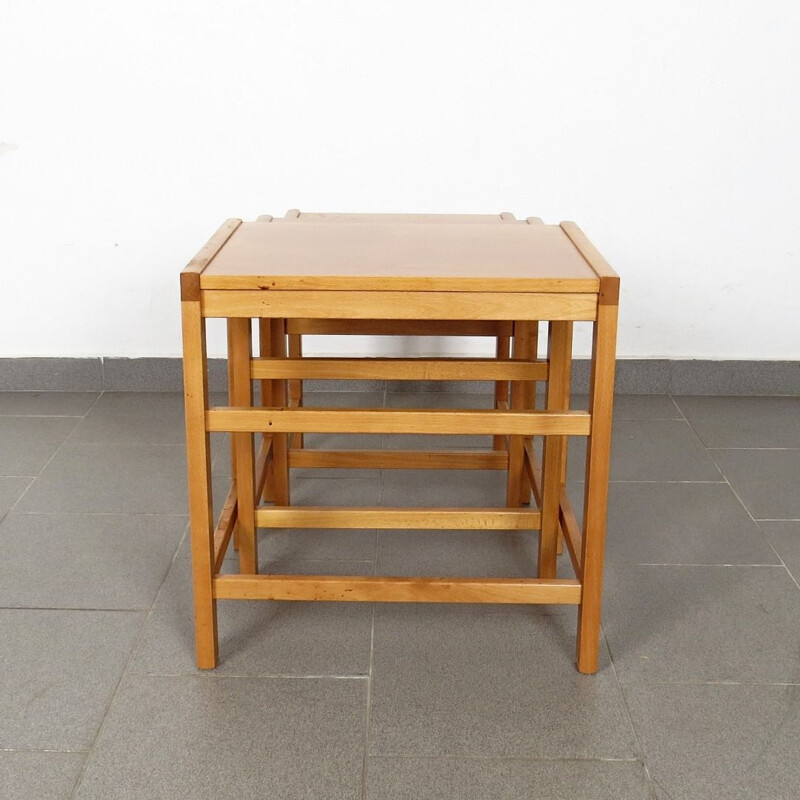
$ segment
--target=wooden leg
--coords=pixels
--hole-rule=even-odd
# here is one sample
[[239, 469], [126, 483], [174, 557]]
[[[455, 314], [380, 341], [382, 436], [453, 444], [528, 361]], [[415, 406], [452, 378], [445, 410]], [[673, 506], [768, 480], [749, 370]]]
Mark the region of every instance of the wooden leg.
[[[284, 433], [273, 434], [273, 481], [274, 501], [276, 505], [288, 506], [290, 502], [288, 459], [288, 434]], [[285, 319], [271, 319], [272, 356], [278, 358], [286, 357]], [[287, 382], [283, 380], [273, 380], [272, 385], [272, 404], [277, 407], [287, 407]]]
[[192, 573], [195, 619], [196, 660], [199, 669], [211, 669], [216, 666], [218, 655], [216, 604], [213, 594], [214, 560], [213, 521], [209, 435], [205, 423], [205, 414], [208, 404], [205, 327], [199, 301], [182, 301], [183, 353], [189, 505], [191, 528]]
[[[495, 383], [495, 396], [494, 409], [507, 409], [509, 398], [509, 385], [508, 381], [499, 381]], [[508, 359], [510, 352], [510, 338], [506, 336], [498, 336], [496, 342], [496, 357], [499, 359]], [[506, 451], [508, 448], [508, 440], [506, 436], [498, 435], [493, 437], [493, 449], [497, 451]]]
[[[562, 473], [566, 447], [566, 436], [547, 435], [544, 442], [542, 473], [542, 519], [539, 546], [539, 578], [556, 578], [556, 560], [559, 525], [559, 510], [562, 482]], [[548, 342], [548, 376], [546, 402], [546, 411], [564, 410], [567, 403], [571, 362], [571, 323], [562, 321], [551, 321], [549, 325]]]
[[[227, 354], [228, 400], [230, 405], [234, 405], [233, 400], [233, 377], [234, 359], [232, 354], [231, 341], [231, 337], [228, 335]], [[230, 473], [232, 482], [235, 486], [235, 475], [236, 467], [234, 437], [228, 433], [230, 444], [230, 454], [231, 464]], [[239, 532], [237, 523], [234, 527], [233, 538], [233, 545], [234, 551], [239, 551]]]
[[607, 511], [615, 364], [615, 349], [618, 306], [600, 304], [594, 329], [589, 408], [591, 416], [591, 432], [587, 444], [586, 477], [581, 562], [583, 570], [583, 588], [578, 617], [577, 665], [579, 672], [591, 674], [597, 671], [601, 612], [605, 531]]
[[[258, 570], [258, 552], [257, 531], [255, 525], [255, 471], [253, 441], [253, 434], [249, 432], [238, 432], [231, 434], [234, 446], [234, 471], [237, 494], [237, 520], [239, 544], [239, 565], [241, 574], [256, 574]], [[232, 405], [250, 408], [254, 405], [250, 368], [252, 356], [251, 322], [250, 318], [230, 318], [228, 322], [228, 337], [229, 359], [232, 363], [232, 378], [230, 392]]]
[[[523, 490], [523, 483], [526, 479], [524, 472], [524, 438], [520, 436], [508, 436], [509, 463], [507, 485], [507, 507], [517, 507], [521, 505], [524, 497]], [[532, 324], [528, 322], [519, 321], [514, 323], [513, 348], [513, 358], [517, 360], [527, 360], [530, 356]], [[524, 410], [527, 396], [525, 383], [521, 381], [513, 381], [511, 385], [511, 410]]]
[[[569, 365], [564, 374], [563, 386], [562, 407], [566, 410], [570, 409], [571, 397], [571, 378], [573, 333], [574, 323], [570, 321], [565, 323], [565, 329], [568, 340], [565, 346], [564, 358], [569, 360]], [[562, 460], [561, 483], [562, 487], [566, 486], [567, 474], [568, 446], [568, 439], [564, 446], [564, 451]], [[557, 554], [562, 555], [564, 546], [564, 536], [560, 526], [557, 532]]]
[[[290, 406], [295, 407], [302, 407], [303, 391], [303, 384], [302, 380], [293, 380], [289, 382], [289, 394]], [[289, 352], [289, 356], [293, 358], [298, 358], [302, 357], [302, 336], [299, 334], [287, 334]], [[290, 438], [290, 448], [302, 449], [304, 445], [303, 433], [295, 433]]]
[[[527, 341], [525, 349], [526, 353], [526, 358], [531, 361], [536, 360], [538, 353], [538, 337], [539, 325], [538, 321], [532, 321], [527, 324]], [[524, 408], [533, 410], [536, 406], [536, 381], [530, 381], [525, 383], [523, 387], [524, 403]], [[531, 496], [531, 488], [530, 483], [523, 473], [521, 492], [521, 504], [530, 504]]]
[[[271, 323], [270, 319], [260, 318], [258, 322], [259, 338], [259, 353], [261, 357], [272, 357]], [[261, 406], [270, 408], [273, 404], [272, 399], [272, 388], [273, 382], [268, 379], [259, 381]], [[272, 467], [270, 463], [263, 491], [263, 499], [271, 503], [274, 499], [274, 483]], [[272, 435], [264, 433], [262, 437], [265, 443]]]

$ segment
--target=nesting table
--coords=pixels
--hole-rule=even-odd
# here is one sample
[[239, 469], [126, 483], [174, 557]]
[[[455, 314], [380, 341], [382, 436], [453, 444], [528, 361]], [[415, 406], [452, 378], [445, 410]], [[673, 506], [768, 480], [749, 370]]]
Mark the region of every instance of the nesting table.
[[[321, 220], [310, 226], [264, 217], [254, 222], [226, 221], [181, 274], [184, 372], [197, 666], [215, 668], [218, 657], [216, 606], [218, 600], [268, 600], [578, 604], [577, 669], [587, 674], [597, 671], [619, 289], [619, 278], [575, 223], [478, 225], [467, 220], [415, 225], [392, 218], [366, 225], [346, 220]], [[538, 562], [530, 578], [422, 577], [258, 574], [258, 528], [305, 529], [475, 529], [538, 531]], [[452, 507], [419, 508], [292, 506], [290, 473], [293, 468], [500, 469], [507, 473], [505, 502], [492, 508]], [[495, 358], [308, 358], [287, 352], [287, 331], [314, 331], [316, 321], [329, 331], [333, 319], [343, 332], [379, 328], [381, 321], [392, 321], [393, 332], [448, 331], [448, 325], [470, 321], [494, 336], [500, 329], [512, 332], [512, 352]], [[436, 380], [483, 380], [509, 387], [509, 392], [497, 392], [494, 409], [303, 408], [287, 389], [290, 383], [309, 379]], [[484, 434], [493, 436], [493, 449], [469, 451], [318, 450], [291, 446], [294, 438], [309, 433]], [[205, 319], [227, 320], [229, 399], [227, 407], [209, 407]], [[573, 410], [570, 403], [573, 323], [590, 321], [593, 339], [588, 410]], [[218, 516], [214, 519], [209, 433], [230, 432], [233, 482]], [[566, 491], [566, 437], [587, 437], [582, 527]], [[558, 577], [557, 562], [562, 538], [576, 577]], [[222, 564], [231, 541], [239, 552], [238, 573], [222, 574]], [[539, 322], [547, 325], [546, 357], [538, 357]], [[257, 355], [253, 352], [253, 320], [258, 320]], [[536, 382], [545, 385], [543, 400], [536, 402]], [[541, 436], [541, 462], [534, 442]]]

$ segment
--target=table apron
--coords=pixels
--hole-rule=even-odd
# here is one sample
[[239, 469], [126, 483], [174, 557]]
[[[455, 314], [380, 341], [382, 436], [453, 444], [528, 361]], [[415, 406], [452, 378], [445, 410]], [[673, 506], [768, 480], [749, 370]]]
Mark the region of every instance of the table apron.
[[446, 292], [275, 290], [203, 290], [201, 294], [202, 316], [207, 317], [230, 318], [241, 317], [258, 318], [287, 318], [308, 317], [322, 319], [420, 319], [443, 320], [596, 320], [598, 295], [593, 293], [481, 292]]

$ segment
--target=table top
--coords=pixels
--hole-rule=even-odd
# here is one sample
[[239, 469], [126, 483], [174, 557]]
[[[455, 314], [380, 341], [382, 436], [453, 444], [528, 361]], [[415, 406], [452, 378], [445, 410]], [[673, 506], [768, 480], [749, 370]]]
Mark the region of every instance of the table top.
[[[287, 220], [276, 220], [270, 223], [230, 220], [210, 243], [205, 259], [199, 253], [192, 270], [199, 275], [199, 289], [281, 289], [399, 291], [598, 292], [606, 264], [598, 271], [596, 252], [573, 222], [559, 225], [436, 223], [413, 225], [396, 221], [364, 223], [342, 221], [301, 224]], [[578, 240], [568, 226], [572, 226], [582, 238]]]

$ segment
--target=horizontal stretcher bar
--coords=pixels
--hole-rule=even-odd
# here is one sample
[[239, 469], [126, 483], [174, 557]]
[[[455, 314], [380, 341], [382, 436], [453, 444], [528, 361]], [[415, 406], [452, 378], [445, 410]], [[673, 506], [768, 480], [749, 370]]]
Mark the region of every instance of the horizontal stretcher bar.
[[344, 319], [326, 319], [296, 318], [287, 320], [287, 334], [339, 335], [368, 335], [451, 336], [511, 336], [513, 332], [513, 321], [477, 320], [430, 320]]
[[442, 358], [436, 359], [348, 358], [256, 358], [251, 363], [251, 377], [255, 379], [347, 379], [392, 380], [470, 380], [503, 381], [546, 380], [548, 371], [547, 362], [530, 362], [506, 359], [468, 359]]
[[228, 318], [246, 317], [283, 318], [300, 317], [362, 319], [384, 318], [388, 319], [513, 320], [596, 320], [598, 299], [596, 292], [581, 293], [420, 291], [416, 292], [395, 291], [243, 290], [203, 290], [201, 294], [202, 316]]
[[277, 506], [257, 508], [255, 512], [256, 526], [260, 528], [385, 529], [413, 529], [538, 530], [541, 523], [541, 515], [539, 511], [524, 509], [496, 508], [419, 508], [411, 509], [404, 507], [389, 508], [349, 507], [302, 507]]
[[445, 469], [468, 470], [502, 470], [508, 468], [508, 453], [503, 451], [425, 451], [403, 450], [326, 450], [307, 448], [289, 450], [289, 467], [294, 468], [386, 469]]
[[287, 433], [303, 432], [326, 433], [367, 433], [524, 435], [590, 435], [591, 416], [585, 411], [514, 411], [492, 410], [428, 410], [342, 408], [332, 409], [300, 408], [295, 409], [275, 408], [219, 407], [206, 411], [206, 426], [210, 432], [264, 432]]
[[579, 581], [568, 579], [443, 578], [359, 576], [235, 575], [216, 576], [213, 581], [213, 594], [218, 599], [324, 601], [476, 603], [543, 604], [580, 604], [582, 587]]

